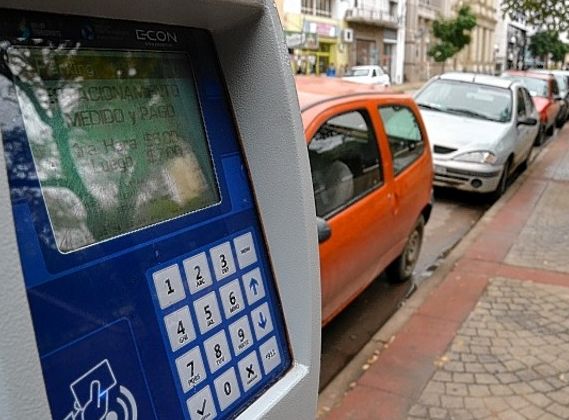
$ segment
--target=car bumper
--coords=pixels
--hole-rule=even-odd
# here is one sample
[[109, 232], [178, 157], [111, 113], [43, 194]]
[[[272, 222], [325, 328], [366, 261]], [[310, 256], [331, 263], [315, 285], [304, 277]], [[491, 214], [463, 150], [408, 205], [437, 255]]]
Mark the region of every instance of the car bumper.
[[475, 163], [450, 161], [440, 160], [434, 159], [434, 185], [438, 186], [455, 188], [461, 190], [482, 193], [487, 193], [495, 191], [498, 187], [503, 166], [499, 166]]

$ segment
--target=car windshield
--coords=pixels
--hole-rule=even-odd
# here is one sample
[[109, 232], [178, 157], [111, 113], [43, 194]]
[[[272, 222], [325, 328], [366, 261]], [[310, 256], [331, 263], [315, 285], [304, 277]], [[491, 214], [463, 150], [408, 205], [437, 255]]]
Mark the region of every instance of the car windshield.
[[357, 77], [368, 76], [371, 69], [365, 68], [362, 69], [352, 68], [349, 74], [345, 75], [351, 77]]
[[415, 98], [418, 104], [421, 108], [462, 115], [473, 118], [502, 122], [506, 122], [511, 119], [512, 105], [512, 100], [511, 93], [509, 89], [500, 88], [472, 83], [444, 80], [439, 79], [430, 84]]
[[535, 96], [548, 97], [548, 84], [547, 80], [523, 76], [516, 76], [506, 75], [505, 78], [512, 80], [518, 81], [526, 87], [530, 93], [531, 96]]

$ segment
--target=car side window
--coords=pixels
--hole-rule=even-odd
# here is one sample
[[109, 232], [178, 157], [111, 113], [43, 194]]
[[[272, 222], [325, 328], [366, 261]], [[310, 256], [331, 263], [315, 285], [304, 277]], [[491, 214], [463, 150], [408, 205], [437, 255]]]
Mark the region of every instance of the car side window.
[[424, 150], [424, 142], [418, 122], [412, 111], [406, 107], [397, 105], [381, 106], [379, 111], [388, 141], [393, 161], [394, 172], [397, 175], [410, 165], [421, 156]]
[[357, 110], [338, 115], [327, 120], [318, 130], [309, 143], [308, 148], [311, 166], [317, 216], [322, 217], [328, 217], [370, 192], [382, 183], [383, 177], [379, 152], [377, 142], [368, 113], [363, 110]]
[[526, 111], [526, 105], [524, 96], [522, 88], [518, 88], [517, 91], [517, 109], [516, 107], [518, 119], [519, 118], [525, 118], [527, 114]]
[[559, 88], [556, 80], [552, 80], [552, 92], [554, 96], [559, 95]]
[[520, 88], [523, 93], [525, 99], [526, 113], [529, 117], [534, 112], [535, 108], [533, 101], [529, 92], [526, 88]]

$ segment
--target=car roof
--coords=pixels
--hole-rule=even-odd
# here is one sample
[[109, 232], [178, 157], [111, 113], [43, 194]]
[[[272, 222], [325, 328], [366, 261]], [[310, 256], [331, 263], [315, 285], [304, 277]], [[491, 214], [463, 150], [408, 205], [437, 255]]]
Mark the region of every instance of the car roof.
[[485, 85], [489, 86], [509, 89], [512, 85], [512, 81], [500, 77], [482, 74], [468, 73], [452, 73], [446, 73], [438, 77], [440, 78], [438, 79], [445, 80], [459, 81]]
[[549, 80], [555, 77], [549, 72], [538, 72], [530, 70], [528, 71], [520, 71], [516, 70], [516, 71], [509, 70], [503, 73], [508, 76], [521, 77], [526, 77], [539, 79], [544, 80]]
[[296, 87], [301, 111], [304, 111], [310, 108], [325, 102], [344, 99], [349, 100], [354, 97], [369, 95], [398, 95], [398, 93], [390, 89], [380, 85], [373, 85], [361, 84], [330, 77], [302, 76], [295, 76]]

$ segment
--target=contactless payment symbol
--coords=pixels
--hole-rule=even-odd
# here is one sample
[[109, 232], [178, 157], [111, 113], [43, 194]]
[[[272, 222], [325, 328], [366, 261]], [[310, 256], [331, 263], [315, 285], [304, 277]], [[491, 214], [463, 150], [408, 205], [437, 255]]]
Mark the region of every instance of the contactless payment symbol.
[[[104, 359], [99, 363], [71, 383], [70, 388], [74, 398], [73, 410], [63, 420], [137, 420], [138, 413], [136, 401], [132, 393], [124, 386], [118, 384], [117, 380], [108, 360]], [[114, 391], [111, 398], [111, 391], [118, 386], [118, 396]]]

